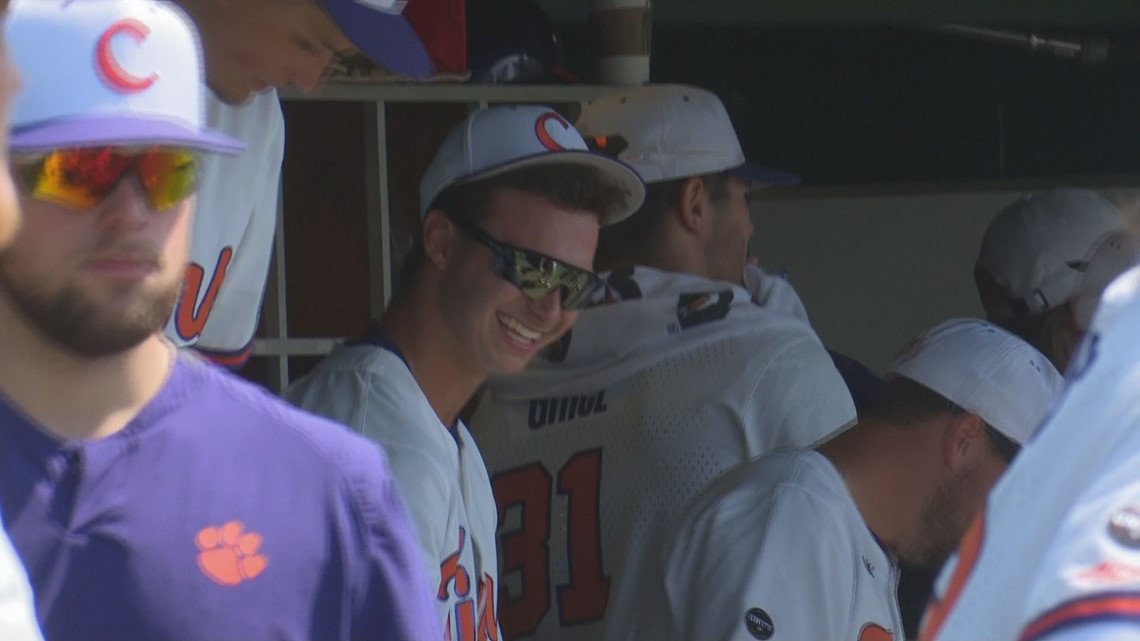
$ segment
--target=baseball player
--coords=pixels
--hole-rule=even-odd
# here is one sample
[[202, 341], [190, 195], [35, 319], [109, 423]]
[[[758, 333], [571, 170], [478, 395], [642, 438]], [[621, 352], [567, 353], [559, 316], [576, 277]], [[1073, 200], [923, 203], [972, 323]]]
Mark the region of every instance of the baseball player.
[[974, 277], [987, 318], [1027, 340], [1049, 357], [1058, 368], [1064, 370], [1082, 334], [1073, 303], [1091, 254], [1108, 235], [1121, 228], [1120, 212], [1114, 204], [1098, 192], [1078, 189], [1060, 189], [1023, 197], [1002, 210], [987, 227], [975, 265]]
[[922, 640], [1012, 639], [1047, 640], [1140, 639], [1140, 428], [1140, 404], [1135, 390], [1140, 370], [1140, 268], [1133, 267], [1108, 287], [1088, 333], [1069, 369], [1067, 389], [1057, 408], [1005, 478], [998, 484], [960, 546], [956, 558], [944, 568], [923, 623]]
[[471, 423], [487, 462], [498, 506], [504, 591], [499, 603], [504, 638], [617, 639], [640, 638], [632, 628], [632, 606], [643, 584], [643, 568], [658, 534], [703, 486], [732, 467], [776, 448], [811, 445], [852, 424], [856, 415], [845, 386], [811, 328], [791, 314], [759, 307], [741, 284], [750, 229], [745, 195], [752, 182], [772, 179], [756, 166], [746, 164], [727, 113], [715, 95], [693, 87], [647, 86], [598, 99], [584, 111], [579, 122], [591, 137], [619, 135], [628, 146], [620, 153], [648, 183], [646, 204], [629, 220], [601, 231], [599, 266], [627, 256], [637, 263], [608, 272], [598, 306], [585, 309], [571, 332], [520, 375], [491, 379]]
[[[0, 526], [0, 638], [16, 641], [41, 641], [41, 636], [35, 621], [31, 593], [24, 568], [16, 555], [4, 530]], [[20, 216], [15, 187], [12, 182], [7, 151], [8, 113], [11, 100], [17, 86], [19, 75], [9, 59], [2, 34], [0, 34], [0, 253], [10, 244], [19, 226]], [[5, 0], [0, 0], [0, 20], [6, 15], [9, 3]]]
[[193, 355], [179, 353], [160, 333], [185, 271], [198, 154], [237, 152], [240, 142], [202, 127], [200, 59], [192, 26], [170, 4], [141, 0], [30, 0], [14, 4], [4, 28], [11, 54], [25, 77], [13, 106], [10, 147], [24, 221], [20, 234], [0, 258], [0, 468], [0, 511], [13, 545], [29, 572], [39, 621], [47, 638], [174, 640], [438, 639], [442, 637], [422, 575], [414, 531], [382, 454], [370, 443], [329, 422], [303, 413]]
[[905, 639], [896, 594], [899, 559], [921, 566], [939, 565], [950, 553], [1014, 451], [1045, 415], [1061, 387], [1061, 377], [1039, 352], [1009, 333], [981, 320], [957, 319], [938, 325], [903, 348], [892, 363], [884, 392], [859, 424], [820, 447], [768, 455], [727, 474], [704, 491], [673, 528], [638, 606], [638, 638], [667, 639], [884, 641]]
[[518, 373], [537, 352], [559, 338], [575, 320], [577, 310], [599, 286], [592, 266], [599, 225], [621, 220], [639, 207], [645, 190], [634, 170], [604, 155], [589, 152], [580, 135], [563, 117], [543, 106], [508, 106], [476, 111], [448, 134], [420, 184], [423, 232], [403, 281], [383, 318], [367, 339], [339, 348], [288, 391], [287, 397], [306, 409], [340, 420], [384, 446], [415, 521], [427, 559], [426, 575], [434, 589], [448, 638], [457, 641], [497, 639], [496, 600], [499, 586], [495, 542], [496, 508], [483, 458], [458, 414], [489, 374]]
[[400, 14], [406, 3], [393, 0], [292, 0], [242, 0], [234, 3], [208, 0], [175, 0], [192, 18], [200, 32], [205, 53], [207, 83], [211, 91], [207, 99], [207, 124], [242, 141], [247, 146], [244, 155], [203, 157], [190, 262], [183, 291], [164, 329], [175, 344], [193, 346], [216, 362], [237, 369], [250, 357], [273, 245], [285, 129], [275, 88], [294, 86], [309, 92], [320, 88], [331, 64], [343, 53], [356, 49], [395, 73], [424, 77], [432, 72], [432, 61], [407, 20]]

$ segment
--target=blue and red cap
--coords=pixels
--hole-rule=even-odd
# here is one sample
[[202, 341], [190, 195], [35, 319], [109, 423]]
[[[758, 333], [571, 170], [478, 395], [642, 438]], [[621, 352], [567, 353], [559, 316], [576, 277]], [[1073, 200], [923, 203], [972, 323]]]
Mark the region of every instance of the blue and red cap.
[[394, 73], [414, 78], [425, 78], [435, 74], [434, 64], [427, 48], [411, 22], [403, 15], [407, 0], [320, 0], [322, 7], [359, 51], [374, 62]]

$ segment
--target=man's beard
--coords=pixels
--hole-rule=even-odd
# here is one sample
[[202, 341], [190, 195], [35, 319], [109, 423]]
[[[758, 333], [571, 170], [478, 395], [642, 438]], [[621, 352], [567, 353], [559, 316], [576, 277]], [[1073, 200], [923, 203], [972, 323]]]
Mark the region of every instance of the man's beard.
[[963, 473], [957, 478], [944, 482], [935, 492], [921, 514], [918, 540], [907, 549], [898, 551], [899, 558], [907, 564], [926, 569], [938, 569], [956, 549], [974, 514], [969, 508], [970, 503], [968, 498], [974, 494], [973, 480]]
[[5, 272], [3, 261], [0, 259], [0, 296], [8, 298], [33, 326], [54, 342], [82, 357], [94, 359], [120, 353], [138, 345], [161, 329], [170, 314], [182, 286], [180, 278], [155, 290], [137, 294], [128, 307], [111, 317], [100, 313], [100, 307], [90, 296], [73, 287], [68, 287], [52, 295], [45, 295], [33, 287], [22, 286]]

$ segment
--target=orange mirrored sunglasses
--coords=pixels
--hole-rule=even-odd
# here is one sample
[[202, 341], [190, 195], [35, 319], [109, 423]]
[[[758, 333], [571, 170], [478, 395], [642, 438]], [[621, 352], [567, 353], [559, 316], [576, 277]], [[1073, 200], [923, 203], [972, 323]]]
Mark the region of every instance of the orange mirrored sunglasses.
[[124, 176], [133, 171], [144, 193], [149, 209], [165, 212], [195, 191], [198, 169], [197, 153], [189, 149], [174, 147], [128, 148], [118, 147], [88, 148], [60, 149], [37, 155], [13, 155], [14, 172], [26, 193], [34, 198], [78, 211], [93, 209], [112, 193]]

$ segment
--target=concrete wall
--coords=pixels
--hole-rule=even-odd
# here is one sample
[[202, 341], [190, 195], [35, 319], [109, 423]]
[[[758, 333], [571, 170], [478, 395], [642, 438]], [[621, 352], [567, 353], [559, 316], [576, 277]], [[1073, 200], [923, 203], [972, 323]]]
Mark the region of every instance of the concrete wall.
[[973, 264], [986, 226], [994, 215], [1023, 192], [1007, 188], [947, 193], [876, 195], [812, 194], [809, 190], [766, 193], [753, 200], [752, 212], [755, 228], [751, 251], [766, 269], [784, 271], [801, 296], [816, 329], [827, 346], [857, 358], [876, 371], [884, 370], [895, 350], [915, 334], [949, 317], [983, 315], [972, 277]]

